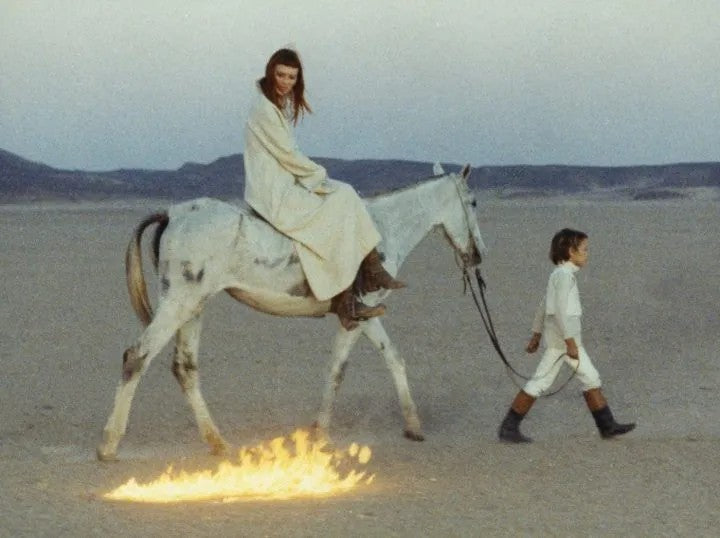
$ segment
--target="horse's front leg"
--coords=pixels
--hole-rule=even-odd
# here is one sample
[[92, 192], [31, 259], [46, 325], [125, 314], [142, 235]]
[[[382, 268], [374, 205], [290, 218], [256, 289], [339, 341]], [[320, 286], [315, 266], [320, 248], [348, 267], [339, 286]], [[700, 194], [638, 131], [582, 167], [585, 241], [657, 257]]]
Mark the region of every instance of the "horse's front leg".
[[378, 317], [371, 319], [361, 324], [360, 329], [381, 353], [385, 359], [386, 363], [392, 374], [398, 395], [405, 423], [404, 436], [410, 439], [418, 441], [424, 440], [415, 404], [411, 396], [406, 374], [405, 363], [390, 340]]
[[340, 327], [335, 338], [330, 364], [330, 370], [325, 387], [323, 397], [322, 404], [315, 426], [318, 431], [317, 433], [322, 437], [327, 437], [331, 418], [333, 404], [340, 385], [344, 378], [349, 353], [361, 334], [359, 329], [348, 331]]
[[199, 314], [182, 326], [176, 333], [176, 343], [172, 368], [172, 372], [179, 383], [194, 414], [201, 437], [210, 445], [211, 453], [215, 455], [221, 455], [227, 452], [228, 445], [222, 437], [211, 416], [200, 389], [200, 384], [198, 368], [198, 354], [202, 322]]

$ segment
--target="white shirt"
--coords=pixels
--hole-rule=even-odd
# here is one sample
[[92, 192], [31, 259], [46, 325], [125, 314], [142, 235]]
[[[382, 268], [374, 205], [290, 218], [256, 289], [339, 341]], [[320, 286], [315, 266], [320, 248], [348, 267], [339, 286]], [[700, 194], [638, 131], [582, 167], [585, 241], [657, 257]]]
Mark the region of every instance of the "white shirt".
[[533, 332], [544, 333], [547, 347], [565, 349], [565, 339], [573, 338], [578, 346], [582, 345], [581, 332], [581, 326], [582, 308], [575, 274], [580, 268], [568, 260], [558, 265], [550, 275], [545, 295], [539, 306], [534, 319], [532, 328]]

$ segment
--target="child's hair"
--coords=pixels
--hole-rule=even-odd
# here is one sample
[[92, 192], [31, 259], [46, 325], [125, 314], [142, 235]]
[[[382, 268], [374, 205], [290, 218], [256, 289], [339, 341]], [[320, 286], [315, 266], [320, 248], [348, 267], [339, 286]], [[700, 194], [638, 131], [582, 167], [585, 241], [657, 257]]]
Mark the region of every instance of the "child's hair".
[[570, 259], [570, 249], [577, 249], [582, 241], [589, 237], [586, 233], [568, 228], [564, 228], [555, 234], [551, 242], [549, 257], [553, 264], [557, 265]]

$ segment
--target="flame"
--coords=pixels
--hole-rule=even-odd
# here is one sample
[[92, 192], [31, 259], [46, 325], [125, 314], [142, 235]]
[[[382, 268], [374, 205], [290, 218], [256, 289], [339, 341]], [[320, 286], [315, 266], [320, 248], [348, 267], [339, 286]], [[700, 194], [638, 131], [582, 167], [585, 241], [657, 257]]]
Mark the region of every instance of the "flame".
[[299, 497], [324, 496], [348, 491], [362, 482], [369, 485], [375, 477], [352, 469], [343, 477], [338, 467], [349, 459], [365, 465], [371, 458], [371, 448], [354, 443], [345, 451], [329, 452], [326, 441], [311, 441], [309, 433], [298, 429], [290, 437], [295, 450], [286, 449], [286, 438], [279, 437], [250, 449], [242, 447], [239, 452], [237, 464], [227, 461], [221, 462], [215, 471], [207, 470], [189, 473], [184, 471], [175, 472], [171, 465], [158, 479], [141, 485], [134, 478], [103, 496], [107, 499], [151, 503], [171, 503], [176, 502], [218, 500], [229, 502], [245, 500], [281, 500]]

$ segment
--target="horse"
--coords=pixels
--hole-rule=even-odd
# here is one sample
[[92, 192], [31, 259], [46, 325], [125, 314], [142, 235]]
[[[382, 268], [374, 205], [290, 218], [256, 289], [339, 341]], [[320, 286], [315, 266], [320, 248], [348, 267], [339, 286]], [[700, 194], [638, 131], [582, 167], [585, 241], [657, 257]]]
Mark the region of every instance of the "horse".
[[[193, 412], [201, 436], [215, 455], [225, 454], [228, 447], [211, 416], [200, 389], [198, 373], [198, 356], [202, 309], [208, 300], [223, 290], [239, 301], [259, 311], [280, 316], [324, 316], [330, 310], [330, 300], [319, 301], [312, 295], [291, 239], [277, 231], [246, 205], [234, 205], [211, 198], [199, 198], [172, 205], [163, 211], [147, 216], [135, 228], [126, 251], [126, 279], [132, 307], [145, 328], [139, 338], [123, 353], [122, 376], [117, 386], [112, 410], [97, 448], [98, 460], [107, 461], [116, 459], [118, 445], [126, 431], [132, 400], [140, 379], [152, 360], [175, 334], [175, 345], [172, 370]], [[463, 267], [478, 266], [485, 248], [477, 222], [475, 197], [467, 185], [471, 167], [467, 165], [458, 173], [446, 174], [440, 165], [436, 163], [431, 177], [412, 186], [366, 199], [367, 207], [383, 239], [377, 249], [384, 257], [383, 266], [394, 277], [407, 256], [432, 228], [441, 226]], [[342, 381], [349, 354], [360, 335], [365, 335], [383, 356], [394, 380], [404, 419], [404, 436], [420, 442], [424, 439], [416, 407], [410, 393], [404, 361], [389, 338], [379, 317], [361, 321], [358, 328], [348, 331], [339, 325], [333, 348], [329, 374], [315, 425], [317, 433], [327, 435], [335, 395]], [[157, 306], [154, 313], [149, 300], [143, 269], [141, 241], [144, 231], [153, 224], [157, 224], [152, 246], [152, 261], [159, 281]], [[363, 295], [363, 303], [376, 306], [388, 293], [388, 289]]]

